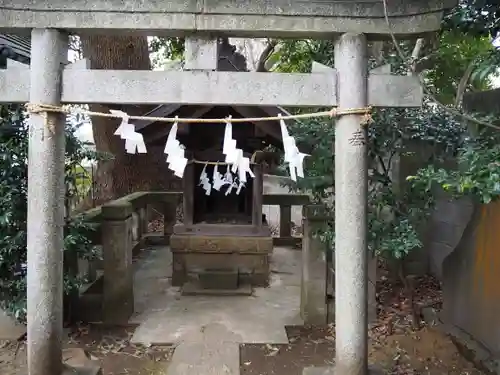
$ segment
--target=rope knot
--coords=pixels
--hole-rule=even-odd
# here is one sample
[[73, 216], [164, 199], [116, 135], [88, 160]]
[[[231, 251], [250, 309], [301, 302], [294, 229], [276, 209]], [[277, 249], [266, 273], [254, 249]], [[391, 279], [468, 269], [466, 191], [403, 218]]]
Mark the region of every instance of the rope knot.
[[354, 114], [363, 115], [363, 117], [361, 123], [364, 124], [369, 124], [374, 121], [373, 120], [371, 115], [372, 109], [373, 108], [370, 106], [362, 108], [351, 108], [340, 110], [339, 109], [334, 107], [328, 112], [330, 117], [335, 118], [344, 115]]
[[25, 107], [28, 112], [32, 114], [49, 113], [49, 112], [54, 113], [68, 113], [68, 110], [61, 106], [47, 104], [31, 103], [27, 103]]

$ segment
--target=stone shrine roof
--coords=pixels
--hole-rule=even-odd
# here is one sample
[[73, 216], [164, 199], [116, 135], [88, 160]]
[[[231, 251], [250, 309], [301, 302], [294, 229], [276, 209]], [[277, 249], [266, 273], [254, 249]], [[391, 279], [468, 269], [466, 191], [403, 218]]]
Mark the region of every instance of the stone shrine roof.
[[22, 63], [29, 64], [30, 62], [30, 55], [31, 45], [30, 38], [9, 34], [0, 34], [0, 66], [3, 62], [2, 63], [1, 59], [9, 59], [17, 61]]

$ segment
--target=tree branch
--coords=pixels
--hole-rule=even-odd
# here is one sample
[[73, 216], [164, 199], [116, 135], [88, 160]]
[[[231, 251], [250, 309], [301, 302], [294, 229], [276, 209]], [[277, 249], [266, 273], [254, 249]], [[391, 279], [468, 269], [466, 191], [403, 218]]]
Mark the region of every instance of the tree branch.
[[265, 65], [267, 61], [273, 52], [277, 44], [277, 42], [271, 41], [269, 41], [266, 47], [260, 55], [256, 69], [257, 72], [267, 72], [266, 66]]
[[468, 66], [462, 77], [459, 82], [455, 99], [454, 105], [458, 108], [460, 105], [462, 101], [466, 88], [474, 69], [476, 60], [473, 60]]
[[425, 38], [418, 38], [415, 43], [411, 56], [411, 69], [408, 75], [412, 75], [416, 74], [417, 62], [418, 61], [425, 42]]

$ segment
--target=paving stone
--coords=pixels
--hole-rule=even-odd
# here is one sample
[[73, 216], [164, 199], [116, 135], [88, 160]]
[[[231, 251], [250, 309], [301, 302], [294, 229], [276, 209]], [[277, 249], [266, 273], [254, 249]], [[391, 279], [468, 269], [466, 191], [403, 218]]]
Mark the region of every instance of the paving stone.
[[326, 367], [307, 367], [303, 369], [302, 375], [334, 375], [334, 367], [330, 366]]
[[101, 368], [98, 366], [93, 366], [81, 367], [75, 368], [70, 366], [64, 365], [63, 374], [61, 375], [103, 375]]
[[[326, 366], [324, 367], [307, 367], [303, 369], [302, 375], [336, 375], [335, 369], [334, 366]], [[368, 375], [384, 375], [387, 373], [378, 367], [370, 366], [368, 370]], [[337, 374], [340, 375], [342, 374]]]
[[[152, 262], [142, 262], [135, 276], [136, 315], [130, 321], [139, 325], [131, 340], [135, 344], [181, 344], [188, 337], [195, 335], [205, 326], [216, 323], [239, 336], [239, 343], [253, 343], [288, 344], [285, 326], [301, 324], [299, 303], [300, 299], [300, 274], [301, 254], [295, 250], [275, 247], [271, 261], [274, 271], [268, 288], [254, 288], [252, 296], [210, 296], [206, 295], [182, 296], [178, 288], [158, 283], [159, 277], [167, 277], [170, 267], [165, 266], [171, 258], [167, 259], [168, 251], [155, 251], [150, 254]], [[156, 278], [144, 278], [145, 273], [153, 273]]]
[[137, 312], [132, 321], [141, 325], [134, 332], [131, 342], [138, 344], [174, 344], [176, 348], [166, 370], [166, 375], [239, 375], [239, 343], [256, 343], [289, 344], [285, 326], [301, 324], [299, 307], [300, 295], [300, 252], [290, 249], [275, 247], [271, 263], [275, 271], [272, 276], [268, 288], [254, 288], [254, 293], [250, 296], [183, 296], [178, 288], [159, 283], [159, 280], [168, 279], [171, 267], [166, 266], [172, 261], [168, 251], [152, 251], [149, 256], [150, 261], [143, 260], [137, 266], [135, 291], [137, 296], [136, 307]]
[[208, 341], [205, 340], [200, 342], [188, 342], [182, 343], [176, 347], [171, 361], [168, 366], [167, 375], [239, 375], [239, 344], [234, 342]]
[[63, 349], [62, 358], [64, 366], [63, 375], [102, 375], [102, 371], [100, 365], [98, 361], [93, 361], [87, 353], [86, 351], [80, 348], [69, 348], [67, 349]]

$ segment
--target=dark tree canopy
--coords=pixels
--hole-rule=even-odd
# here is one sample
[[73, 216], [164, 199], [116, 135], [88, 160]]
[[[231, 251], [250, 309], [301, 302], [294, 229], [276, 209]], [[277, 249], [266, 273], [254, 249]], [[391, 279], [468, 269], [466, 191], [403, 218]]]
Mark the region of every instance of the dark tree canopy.
[[445, 19], [445, 27], [452, 29], [460, 29], [465, 32], [472, 33], [494, 37], [498, 36], [500, 29], [500, 0], [460, 0], [459, 5], [453, 9]]

